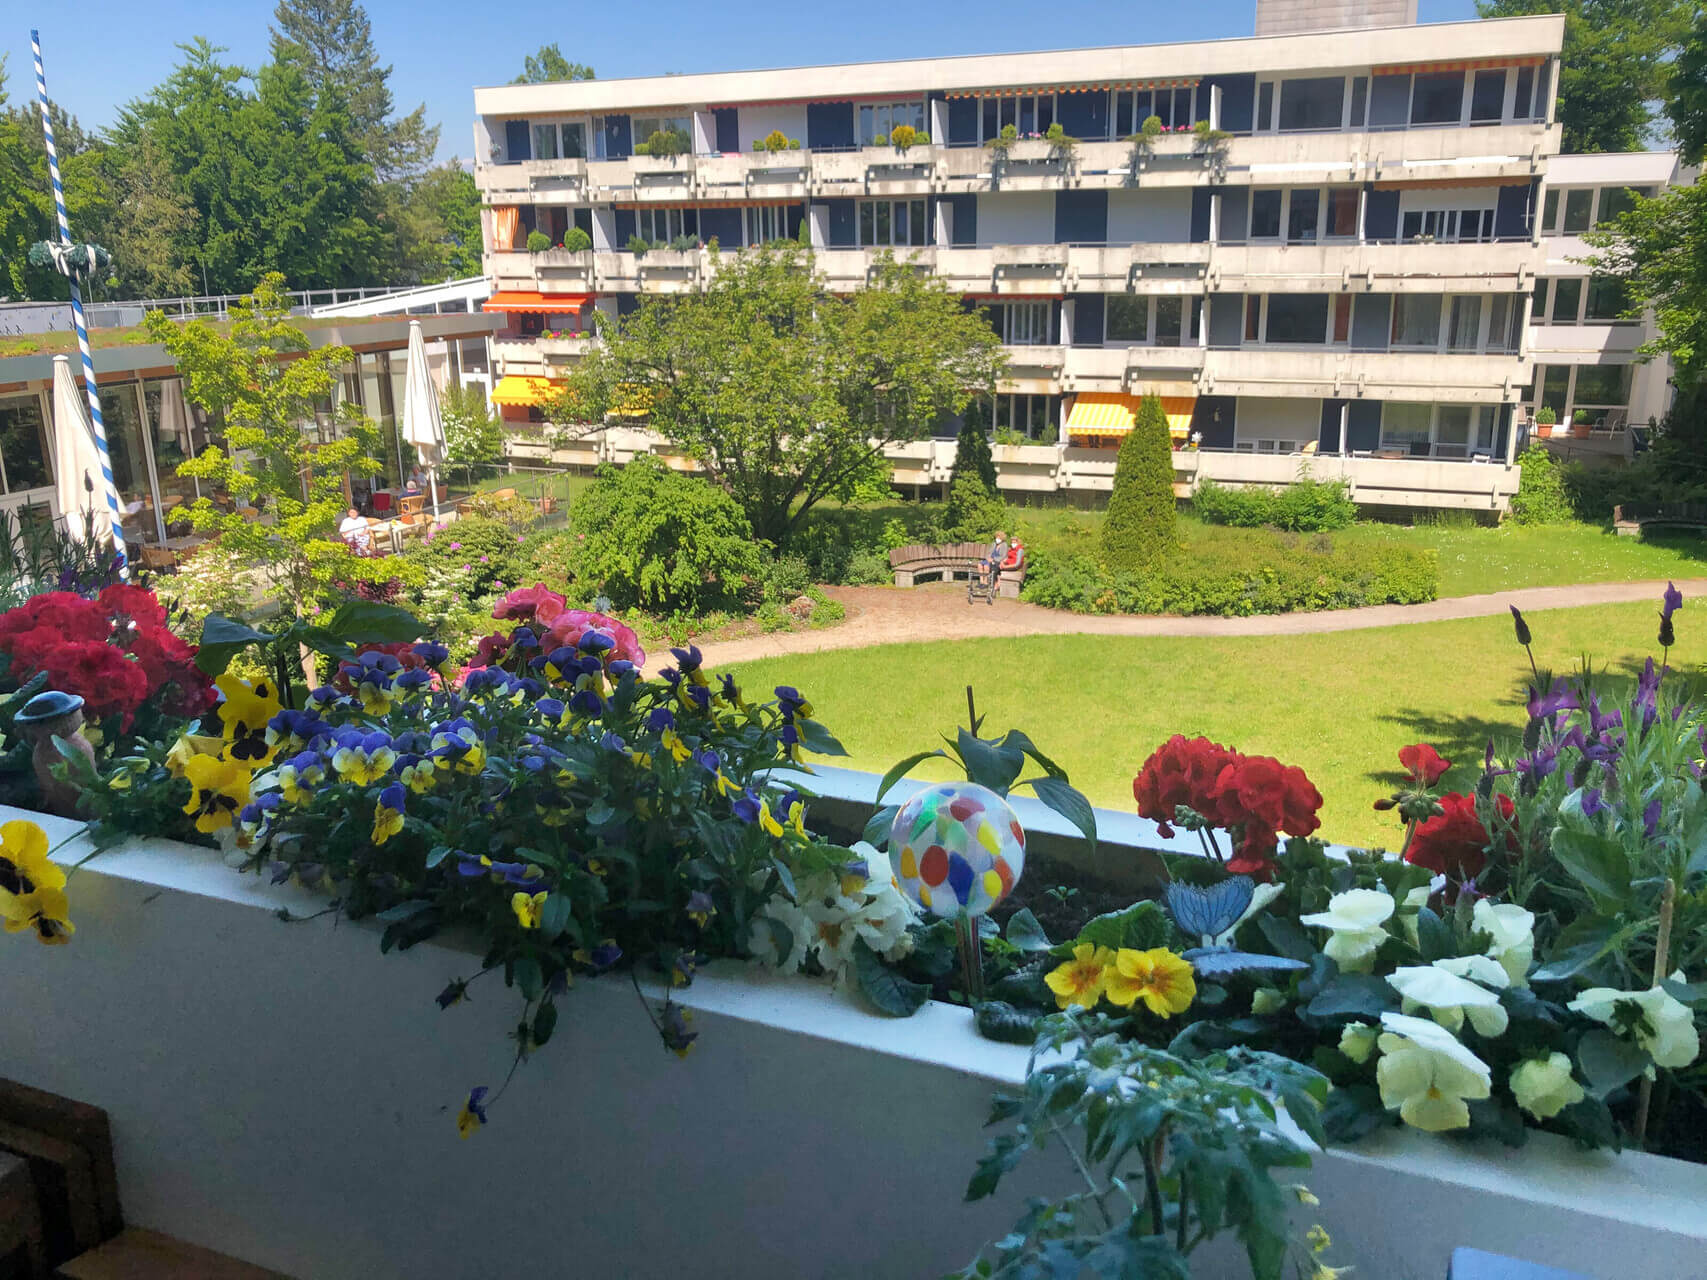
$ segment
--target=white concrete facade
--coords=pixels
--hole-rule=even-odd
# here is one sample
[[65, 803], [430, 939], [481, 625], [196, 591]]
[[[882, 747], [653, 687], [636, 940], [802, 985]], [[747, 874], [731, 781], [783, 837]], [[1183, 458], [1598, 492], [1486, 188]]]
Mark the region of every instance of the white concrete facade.
[[[1562, 22], [1556, 15], [1415, 26], [1400, 1], [1390, 22], [1365, 5], [1354, 30], [1313, 30], [1239, 40], [476, 89], [477, 180], [490, 207], [487, 228], [591, 222], [593, 252], [527, 254], [490, 242], [486, 263], [495, 289], [615, 298], [621, 315], [645, 295], [703, 288], [718, 260], [703, 250], [655, 247], [715, 238], [723, 255], [804, 229], [830, 289], [861, 288], [880, 249], [893, 248], [990, 310], [1013, 366], [985, 410], [992, 429], [1079, 447], [1112, 440], [1074, 434], [1081, 395], [1161, 393], [1191, 402], [1191, 428], [1205, 454], [1247, 448], [1233, 421], [1284, 418], [1287, 430], [1250, 439], [1366, 458], [1510, 465], [1532, 372], [1527, 309], [1547, 257], [1539, 238], [1540, 207], [1560, 139], [1553, 108]], [[535, 120], [583, 121], [604, 159], [535, 159], [531, 151]], [[651, 120], [692, 117], [693, 153], [665, 162], [630, 153]], [[526, 350], [520, 321], [500, 356], [500, 373], [552, 377], [579, 353], [565, 349]], [[1388, 402], [1432, 405], [1429, 427], [1389, 432]], [[885, 142], [901, 120], [926, 123], [931, 138], [903, 153]], [[804, 145], [777, 154], [751, 150], [774, 127]], [[1078, 141], [1067, 153], [1038, 137], [1053, 122]], [[1131, 137], [1150, 114], [1167, 130], [1148, 146]], [[1295, 400], [1286, 413], [1237, 405], [1245, 397]], [[1005, 150], [983, 145], [1010, 123], [1019, 135]], [[634, 235], [654, 245], [641, 257], [627, 251]], [[1209, 144], [1192, 129], [1220, 130]]]

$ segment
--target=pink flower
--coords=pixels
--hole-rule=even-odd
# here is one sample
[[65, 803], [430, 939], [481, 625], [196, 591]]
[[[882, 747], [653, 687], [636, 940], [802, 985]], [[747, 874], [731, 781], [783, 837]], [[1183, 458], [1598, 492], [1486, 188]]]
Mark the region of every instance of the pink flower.
[[512, 619], [524, 622], [539, 621], [548, 624], [562, 612], [566, 603], [562, 596], [549, 590], [542, 582], [531, 588], [519, 588], [510, 592], [494, 607], [493, 618], [500, 620]]
[[[611, 659], [625, 659], [641, 667], [645, 662], [645, 652], [632, 629], [608, 616], [598, 612], [578, 609], [565, 609], [549, 620], [549, 628], [541, 641], [542, 649], [548, 652], [555, 647], [577, 645], [587, 630], [598, 630], [611, 636], [616, 644], [607, 657]], [[548, 621], [542, 613], [539, 620]]]

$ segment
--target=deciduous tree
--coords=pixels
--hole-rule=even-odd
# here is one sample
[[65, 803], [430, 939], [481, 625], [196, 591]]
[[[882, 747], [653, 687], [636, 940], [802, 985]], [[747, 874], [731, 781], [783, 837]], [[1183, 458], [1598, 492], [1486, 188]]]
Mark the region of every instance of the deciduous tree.
[[524, 72], [511, 83], [519, 84], [583, 81], [596, 79], [592, 66], [571, 62], [565, 58], [557, 44], [551, 43], [541, 47], [537, 54], [526, 56], [524, 60]]

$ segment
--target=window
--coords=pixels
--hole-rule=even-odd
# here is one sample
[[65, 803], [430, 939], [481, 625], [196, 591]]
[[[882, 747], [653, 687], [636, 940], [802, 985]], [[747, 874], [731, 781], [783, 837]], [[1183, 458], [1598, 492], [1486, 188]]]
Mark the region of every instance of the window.
[[1433, 349], [1438, 347], [1442, 301], [1439, 295], [1417, 294], [1394, 294], [1392, 308], [1391, 345], [1396, 348], [1408, 347]]
[[1545, 277], [1537, 279], [1534, 294], [1532, 309], [1532, 323], [1541, 324], [1546, 323], [1549, 292], [1549, 280]]
[[566, 123], [561, 126], [562, 144], [562, 158], [586, 158], [585, 126], [582, 122]]
[[1502, 120], [1507, 77], [1505, 69], [1477, 71], [1474, 75], [1471, 98], [1470, 119], [1473, 124], [1497, 124]]
[[1571, 369], [1569, 366], [1547, 366], [1542, 381], [1542, 406], [1552, 408], [1559, 421], [1568, 421], [1567, 407]]
[[1452, 352], [1473, 352], [1478, 349], [1480, 337], [1481, 297], [1472, 295], [1461, 295], [1450, 298], [1448, 322], [1447, 349]]
[[1382, 447], [1404, 449], [1412, 457], [1467, 458], [1475, 454], [1490, 454], [1495, 447], [1497, 412], [1494, 406], [1441, 405], [1389, 402], [1383, 405], [1381, 436]]
[[1601, 275], [1589, 279], [1584, 317], [1585, 321], [1606, 323], [1620, 320], [1629, 303], [1626, 281], [1621, 277]]
[[1151, 298], [1122, 294], [1113, 294], [1106, 297], [1105, 342], [1145, 343], [1149, 342], [1149, 318]]
[[1614, 221], [1619, 215], [1635, 207], [1635, 197], [1639, 195], [1646, 196], [1650, 194], [1646, 188], [1606, 187], [1600, 190], [1597, 224], [1603, 224]]
[[632, 121], [632, 142], [637, 145], [645, 143], [656, 133], [676, 133], [684, 151], [691, 151], [693, 135], [692, 120], [690, 116], [667, 117], [635, 117]]
[[1244, 339], [1253, 343], [1261, 341], [1261, 322], [1262, 308], [1264, 299], [1262, 295], [1247, 295], [1246, 302]]
[[1298, 189], [1289, 192], [1289, 210], [1287, 226], [1287, 242], [1291, 244], [1314, 243], [1317, 235], [1320, 194], [1316, 189]]
[[1279, 131], [1334, 130], [1342, 128], [1346, 81], [1342, 77], [1290, 79], [1280, 83]]
[[533, 124], [532, 129], [532, 146], [533, 158], [537, 160], [559, 159], [559, 149], [558, 145], [559, 127], [555, 124]]
[[1582, 278], [1559, 278], [1554, 281], [1552, 289], [1552, 305], [1550, 323], [1562, 325], [1572, 325], [1578, 322], [1583, 283]]
[[1326, 234], [1331, 237], [1355, 238], [1358, 234], [1358, 216], [1360, 201], [1360, 191], [1355, 188], [1329, 189], [1328, 196], [1328, 214]]
[[1592, 214], [1595, 192], [1592, 188], [1571, 189], [1565, 193], [1565, 206], [1563, 229], [1566, 234], [1579, 233], [1588, 230], [1592, 224]]
[[1518, 352], [1521, 347], [1521, 323], [1523, 310], [1520, 295], [1498, 294], [1489, 299], [1489, 317], [1486, 349], [1490, 352]]
[[1177, 295], [1162, 295], [1155, 298], [1155, 345], [1179, 347], [1182, 339], [1183, 299]]
[[1001, 337], [1007, 345], [1047, 345], [1050, 339], [1052, 303], [1047, 301], [1005, 304], [1001, 309], [1002, 316]]
[[[1004, 125], [1013, 125], [1020, 137], [1047, 132], [1048, 125], [1054, 122], [1055, 95], [1050, 93], [985, 98], [981, 114], [982, 141], [998, 137]], [[1148, 95], [1138, 94], [1139, 107]]]
[[872, 146], [878, 136], [888, 137], [897, 126], [909, 126], [918, 132], [928, 132], [924, 102], [920, 99], [902, 102], [866, 104], [859, 105], [859, 141], [861, 146]]
[[1034, 440], [1054, 441], [1057, 434], [1056, 426], [1058, 397], [1040, 394], [999, 394], [994, 397], [992, 420], [994, 429], [1016, 431]]
[[0, 483], [4, 492], [15, 493], [30, 489], [46, 487], [52, 483], [48, 461], [49, 449], [39, 396], [31, 395], [26, 397], [0, 398]]
[[1275, 85], [1272, 81], [1260, 84], [1255, 122], [1256, 132], [1269, 132], [1273, 126], [1273, 109]]
[[745, 211], [746, 244], [754, 245], [792, 238], [788, 226], [789, 207], [784, 205], [748, 207]]
[[1275, 294], [1268, 296], [1266, 338], [1268, 343], [1323, 344], [1327, 341], [1329, 295]]
[[1431, 439], [1432, 406], [1427, 404], [1397, 403], [1390, 402], [1383, 405], [1381, 429], [1381, 443], [1384, 448], [1401, 447], [1413, 453], [1421, 452], [1426, 455]]
[[861, 246], [922, 246], [928, 242], [926, 211], [926, 201], [922, 200], [866, 201], [860, 204], [859, 230]]
[[1368, 78], [1363, 76], [1353, 77], [1350, 108], [1347, 128], [1358, 129], [1365, 127], [1367, 114]]
[[1445, 209], [1411, 210], [1405, 212], [1401, 222], [1401, 238], [1408, 240], [1432, 240], [1442, 242], [1473, 242], [1494, 239], [1494, 210], [1490, 208], [1472, 209]]
[[1632, 376], [1632, 365], [1585, 365], [1577, 367], [1574, 401], [1577, 407], [1620, 408], [1627, 406], [1630, 396]]
[[1268, 189], [1264, 190], [1253, 190], [1251, 197], [1251, 218], [1250, 239], [1271, 239], [1280, 237], [1281, 211], [1284, 193], [1279, 190]]
[[636, 213], [637, 236], [651, 243], [666, 245], [684, 235], [698, 236], [697, 210], [684, 210], [677, 208], [641, 208]]
[[1545, 232], [1557, 232], [1557, 217], [1560, 204], [1561, 194], [1558, 189], [1549, 189], [1546, 194], [1544, 204], [1543, 220], [1542, 224]]
[[1534, 103], [1535, 81], [1535, 69], [1531, 67], [1520, 67], [1517, 74], [1514, 108], [1514, 117], [1521, 120], [1539, 116], [1543, 112], [1536, 111]]
[[1412, 95], [1411, 125], [1458, 124], [1462, 117], [1465, 76], [1460, 72], [1437, 74], [1420, 74], [1414, 77]]

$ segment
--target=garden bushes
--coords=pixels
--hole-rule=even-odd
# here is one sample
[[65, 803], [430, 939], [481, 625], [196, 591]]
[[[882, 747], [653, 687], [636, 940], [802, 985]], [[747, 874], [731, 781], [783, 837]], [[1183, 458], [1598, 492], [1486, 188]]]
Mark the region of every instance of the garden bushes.
[[1355, 522], [1358, 510], [1343, 481], [1302, 478], [1278, 490], [1262, 486], [1227, 487], [1207, 479], [1201, 481], [1192, 503], [1194, 511], [1205, 523], [1238, 527], [1271, 527], [1291, 532], [1327, 532], [1348, 528]]
[[1437, 571], [1433, 553], [1398, 547], [1336, 544], [1330, 537], [1229, 529], [1207, 531], [1142, 574], [1111, 572], [1090, 556], [1034, 549], [1022, 595], [1032, 603], [1079, 612], [1239, 616], [1345, 608], [1386, 603], [1419, 603], [1437, 597]]

